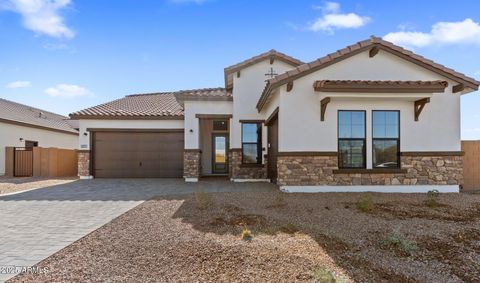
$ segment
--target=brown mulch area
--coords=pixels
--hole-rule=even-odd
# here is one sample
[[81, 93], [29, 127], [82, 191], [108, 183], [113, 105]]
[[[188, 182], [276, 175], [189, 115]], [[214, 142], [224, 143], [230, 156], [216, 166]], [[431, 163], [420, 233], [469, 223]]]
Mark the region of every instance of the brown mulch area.
[[57, 177], [53, 178], [33, 177], [12, 177], [0, 176], [0, 195], [23, 191], [33, 189], [43, 188], [72, 182], [78, 180], [78, 177]]
[[[158, 198], [144, 203], [43, 261], [37, 266], [48, 267], [49, 273], [45, 275], [21, 274], [10, 282], [112, 281], [135, 282], [194, 282], [233, 281], [237, 282], [268, 281], [275, 282], [316, 281], [319, 269], [326, 269], [342, 281], [379, 282], [480, 282], [480, 195], [462, 194], [440, 195], [438, 207], [430, 208], [425, 205], [426, 194], [357, 194], [353, 193], [287, 194], [276, 192], [253, 193], [221, 193]], [[412, 253], [405, 252], [400, 244], [394, 243], [387, 247], [383, 244], [389, 235], [398, 235], [404, 241], [416, 244]], [[369, 195], [374, 205], [370, 212], [361, 212], [356, 207], [356, 202]], [[253, 238], [247, 241], [241, 239], [240, 234], [245, 227], [252, 231]]]

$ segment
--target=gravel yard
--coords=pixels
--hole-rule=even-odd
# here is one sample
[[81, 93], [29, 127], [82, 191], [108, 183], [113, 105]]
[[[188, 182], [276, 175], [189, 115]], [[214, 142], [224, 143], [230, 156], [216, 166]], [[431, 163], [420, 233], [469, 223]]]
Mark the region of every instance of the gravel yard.
[[12, 177], [0, 176], [0, 195], [23, 191], [33, 189], [49, 187], [57, 185], [64, 184], [78, 180], [78, 177], [58, 178], [53, 178], [31, 177]]
[[[294, 281], [327, 282], [334, 277], [340, 282], [480, 282], [480, 195], [466, 194], [441, 195], [427, 206], [427, 194], [326, 193], [322, 194], [288, 194], [277, 192], [243, 193], [196, 193], [191, 195], [163, 197], [145, 202], [38, 264], [39, 267], [47, 267], [49, 272], [45, 275], [22, 274], [14, 278], [10, 282], [106, 281], [141, 282], [255, 281], [290, 282]], [[252, 234], [251, 239], [241, 239], [241, 232], [248, 227]]]

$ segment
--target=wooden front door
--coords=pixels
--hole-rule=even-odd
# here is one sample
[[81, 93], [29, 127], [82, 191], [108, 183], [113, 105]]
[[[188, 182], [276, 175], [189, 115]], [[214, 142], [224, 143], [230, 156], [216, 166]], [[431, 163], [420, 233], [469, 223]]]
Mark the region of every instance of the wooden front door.
[[227, 155], [228, 151], [228, 134], [213, 134], [212, 137], [212, 173], [217, 174], [224, 174], [228, 173], [228, 159]]
[[278, 173], [277, 168], [278, 145], [278, 115], [273, 118], [267, 126], [268, 126], [268, 178], [274, 183], [276, 183]]

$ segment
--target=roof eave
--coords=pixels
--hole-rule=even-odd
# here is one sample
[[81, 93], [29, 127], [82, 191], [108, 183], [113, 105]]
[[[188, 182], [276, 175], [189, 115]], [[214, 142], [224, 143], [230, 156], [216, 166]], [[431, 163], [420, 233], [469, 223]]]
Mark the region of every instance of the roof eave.
[[374, 43], [382, 50], [388, 52], [399, 57], [407, 60], [426, 69], [428, 69], [434, 72], [443, 76], [459, 83], [463, 83], [466, 86], [473, 89], [478, 89], [480, 82], [471, 77], [465, 76], [465, 78], [462, 78], [449, 73], [441, 69], [434, 66], [429, 65], [426, 63], [419, 60], [394, 49], [381, 43]]
[[[465, 87], [473, 90], [474, 91], [479, 89], [480, 82], [470, 77], [461, 74], [464, 78], [449, 73], [438, 67], [430, 65], [425, 62], [422, 62], [422, 59], [428, 60], [419, 55], [420, 59], [416, 58], [410, 56], [387, 45], [390, 44], [399, 48], [407, 53], [411, 52], [414, 56], [415, 54], [412, 52], [376, 37], [373, 37], [369, 40], [361, 41], [313, 61], [297, 67], [297, 69], [298, 73], [291, 76], [287, 75], [286, 77], [275, 82], [276, 86], [275, 87], [271, 86], [265, 88], [257, 104], [257, 110], [260, 112], [271, 93], [273, 89], [294, 80], [312, 73], [348, 58], [375, 47], [400, 57], [413, 63], [437, 73], [456, 82], [465, 84]], [[319, 65], [311, 68], [310, 65], [315, 63]], [[327, 58], [330, 60], [323, 63], [321, 61], [327, 60]], [[439, 64], [432, 61], [433, 64], [439, 65]], [[303, 71], [298, 71], [303, 69]]]
[[9, 124], [21, 126], [45, 130], [56, 132], [73, 135], [77, 135], [78, 137], [79, 132], [72, 128], [72, 131], [55, 128], [45, 126], [18, 121], [0, 118], [0, 122], [6, 123]]
[[142, 116], [138, 115], [139, 116], [130, 115], [130, 116], [108, 115], [84, 115], [70, 114], [70, 119], [73, 120], [184, 120], [184, 116], [183, 115], [173, 116], [150, 116], [146, 115]]
[[187, 101], [233, 101], [233, 97], [231, 96], [203, 96], [193, 95], [189, 95], [177, 94], [179, 95], [175, 95], [175, 98], [179, 104], [183, 107], [184, 107], [184, 102]]
[[225, 88], [230, 90], [234, 86], [230, 86], [228, 82], [228, 77], [229, 75], [262, 61], [268, 60], [272, 58], [286, 63], [296, 67], [301, 65], [305, 63], [295, 58], [285, 54], [275, 51], [271, 51], [252, 57], [237, 64], [224, 68], [224, 74]]

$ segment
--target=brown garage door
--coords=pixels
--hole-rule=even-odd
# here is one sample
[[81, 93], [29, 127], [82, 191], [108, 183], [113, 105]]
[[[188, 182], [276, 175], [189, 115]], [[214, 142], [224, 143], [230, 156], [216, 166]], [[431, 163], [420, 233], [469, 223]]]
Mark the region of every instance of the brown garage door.
[[182, 177], [183, 173], [183, 160], [184, 138], [183, 130], [177, 130], [166, 132], [94, 132], [93, 137], [93, 164], [94, 176], [98, 178], [168, 178]]

